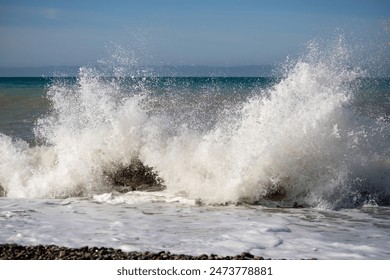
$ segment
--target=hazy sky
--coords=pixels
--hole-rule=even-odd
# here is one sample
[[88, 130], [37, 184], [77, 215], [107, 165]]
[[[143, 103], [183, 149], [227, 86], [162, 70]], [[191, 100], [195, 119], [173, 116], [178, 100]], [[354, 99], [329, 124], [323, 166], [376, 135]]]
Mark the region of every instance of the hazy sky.
[[359, 36], [366, 36], [389, 28], [390, 8], [390, 0], [301, 0], [297, 1], [265, 0], [162, 0], [116, 1], [80, 0], [76, 1], [36, 0], [0, 0], [0, 67], [20, 66], [82, 65], [95, 63], [100, 59], [105, 59], [111, 56], [130, 64], [133, 57], [145, 64], [198, 65], [252, 65], [278, 62], [299, 52], [307, 41], [313, 38], [330, 36], [339, 28], [349, 33], [354, 32]]

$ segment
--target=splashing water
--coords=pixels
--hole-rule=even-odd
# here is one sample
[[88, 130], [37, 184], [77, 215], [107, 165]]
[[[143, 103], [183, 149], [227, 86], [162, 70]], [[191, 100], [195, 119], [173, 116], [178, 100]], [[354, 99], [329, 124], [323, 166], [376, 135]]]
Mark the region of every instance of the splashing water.
[[211, 92], [206, 94], [188, 95], [184, 92], [167, 95], [156, 94], [148, 85], [147, 79], [132, 78], [131, 86], [124, 86], [126, 79], [119, 77], [109, 78], [100, 76], [96, 69], [81, 68], [76, 84], [69, 84], [59, 81], [48, 88], [47, 98], [51, 101], [51, 110], [47, 116], [38, 120], [35, 129], [35, 135], [40, 145], [32, 146], [21, 140], [14, 140], [5, 135], [0, 134], [0, 185], [8, 197], [61, 197], [90, 195], [112, 191], [112, 182], [109, 175], [139, 159], [146, 166], [151, 167], [167, 188], [163, 191], [168, 195], [179, 194], [208, 203], [243, 202], [285, 205], [303, 205], [325, 208], [355, 207], [371, 201], [381, 205], [390, 205], [390, 177], [389, 128], [387, 122], [361, 115], [352, 105], [363, 71], [356, 67], [349, 67], [349, 53], [341, 37], [329, 50], [321, 50], [315, 42], [309, 44], [308, 53], [293, 63], [287, 64], [284, 77], [269, 88], [258, 90], [246, 97], [236, 99]]

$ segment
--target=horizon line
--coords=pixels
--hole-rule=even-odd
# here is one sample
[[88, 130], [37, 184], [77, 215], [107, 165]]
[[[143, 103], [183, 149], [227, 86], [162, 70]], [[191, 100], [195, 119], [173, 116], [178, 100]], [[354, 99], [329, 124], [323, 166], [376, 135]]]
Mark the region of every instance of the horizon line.
[[251, 77], [256, 76], [260, 77], [267, 76], [275, 76], [276, 65], [271, 64], [222, 66], [214, 65], [170, 65], [118, 65], [115, 67], [107, 67], [99, 65], [89, 66], [68, 66], [64, 65], [56, 66], [0, 66], [0, 77], [34, 77], [51, 76], [55, 77], [60, 76], [78, 76], [81, 68], [84, 67], [95, 68], [102, 71], [103, 76], [117, 76], [112, 74], [118, 69], [123, 70], [123, 76], [165, 76], [169, 77], [180, 76], [202, 76], [206, 77], [221, 76], [239, 76], [237, 77], [247, 76]]

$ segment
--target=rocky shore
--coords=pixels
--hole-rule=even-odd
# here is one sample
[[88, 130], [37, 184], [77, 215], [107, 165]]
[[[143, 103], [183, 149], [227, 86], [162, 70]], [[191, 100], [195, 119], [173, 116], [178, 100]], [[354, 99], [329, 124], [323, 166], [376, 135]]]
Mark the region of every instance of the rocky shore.
[[71, 248], [61, 247], [54, 245], [47, 245], [25, 246], [14, 244], [0, 244], [0, 260], [264, 260], [264, 258], [258, 256], [254, 256], [250, 253], [244, 252], [239, 255], [233, 256], [220, 256], [212, 254], [208, 255], [205, 254], [196, 256], [181, 254], [175, 254], [165, 251], [155, 253], [146, 251], [147, 252], [124, 252], [120, 249], [91, 247]]

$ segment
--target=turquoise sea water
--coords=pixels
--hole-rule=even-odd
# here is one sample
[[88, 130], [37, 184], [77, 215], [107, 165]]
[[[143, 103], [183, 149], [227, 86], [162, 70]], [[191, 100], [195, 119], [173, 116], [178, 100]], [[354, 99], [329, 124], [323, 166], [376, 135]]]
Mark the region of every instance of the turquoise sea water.
[[[48, 77], [44, 78], [40, 77], [0, 77], [0, 103], [2, 114], [0, 118], [0, 132], [33, 143], [34, 139], [33, 128], [37, 119], [41, 117], [50, 110], [50, 102], [46, 95], [52, 84], [57, 83], [66, 84], [70, 87], [77, 85], [77, 77], [60, 78]], [[264, 88], [274, 83], [277, 79], [273, 78], [242, 78], [223, 78], [181, 77], [177, 78], [169, 77], [158, 77], [154, 78], [126, 78], [118, 80], [111, 78], [102, 78], [107, 81], [114, 80], [121, 86], [123, 91], [129, 90], [130, 95], [133, 91], [137, 84], [142, 85], [139, 90], [147, 90], [150, 96], [166, 97], [167, 99], [173, 96], [183, 99], [190, 99], [195, 97], [210, 96], [219, 96], [222, 102], [226, 99], [233, 98], [243, 100], [253, 93], [254, 90]]]
[[[58, 82], [73, 85], [77, 84], [77, 77], [63, 78], [43, 77], [0, 77], [0, 109], [2, 113], [0, 119], [0, 132], [14, 137], [23, 139], [31, 143], [34, 142], [33, 128], [35, 121], [50, 110], [50, 102], [46, 95], [51, 85]], [[126, 88], [126, 84], [130, 89], [136, 84], [142, 82], [142, 88], [147, 88], [149, 95], [164, 96], [168, 99], [172, 94], [176, 98], [186, 98], [208, 96], [219, 96], [221, 102], [234, 98], [238, 101], [242, 101], [277, 82], [281, 78], [260, 77], [256, 78], [234, 77], [225, 78], [195, 77], [157, 77], [144, 80], [140, 78], [120, 79], [120, 84]], [[359, 80], [360, 85], [353, 102], [361, 113], [369, 115], [373, 118], [383, 118], [388, 119], [390, 114], [390, 78], [367, 78]]]

